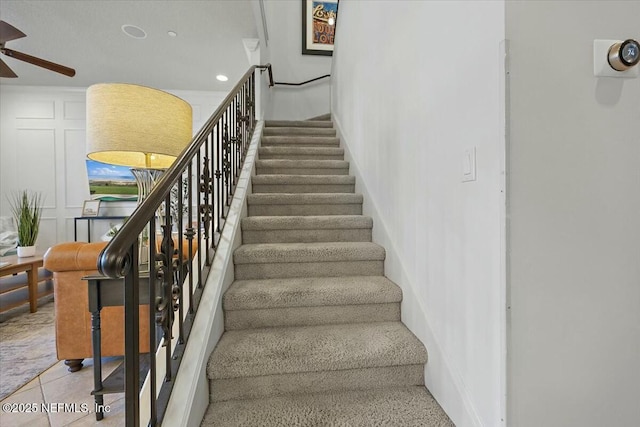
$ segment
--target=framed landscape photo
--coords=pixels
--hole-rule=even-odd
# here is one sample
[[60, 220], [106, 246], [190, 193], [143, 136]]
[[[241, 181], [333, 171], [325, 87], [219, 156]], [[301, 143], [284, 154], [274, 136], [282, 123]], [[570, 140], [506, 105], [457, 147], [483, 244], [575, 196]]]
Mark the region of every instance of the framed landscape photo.
[[82, 217], [97, 217], [98, 215], [100, 205], [101, 201], [99, 200], [85, 200], [83, 205], [82, 212]]
[[136, 201], [138, 197], [138, 189], [136, 181], [129, 167], [113, 165], [103, 163], [91, 160], [86, 160], [87, 175], [89, 183], [89, 189], [92, 199], [98, 199], [106, 202], [113, 201]]
[[338, 0], [302, 0], [302, 54], [313, 55], [324, 55], [331, 56], [334, 48], [334, 41], [338, 7]]

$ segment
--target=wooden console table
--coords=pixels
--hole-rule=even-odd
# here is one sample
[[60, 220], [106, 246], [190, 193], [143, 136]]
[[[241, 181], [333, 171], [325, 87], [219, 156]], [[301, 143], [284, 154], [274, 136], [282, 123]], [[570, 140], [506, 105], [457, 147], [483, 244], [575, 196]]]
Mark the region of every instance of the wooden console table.
[[26, 272], [27, 276], [27, 284], [21, 284], [6, 290], [3, 292], [7, 292], [24, 287], [28, 287], [28, 301], [30, 305], [30, 312], [33, 313], [37, 311], [38, 285], [38, 269], [43, 266], [43, 258], [42, 254], [37, 254], [32, 257], [25, 257], [21, 258], [15, 255], [0, 258], [2, 262], [9, 262], [9, 264], [0, 268], [0, 277], [7, 276], [23, 272]]

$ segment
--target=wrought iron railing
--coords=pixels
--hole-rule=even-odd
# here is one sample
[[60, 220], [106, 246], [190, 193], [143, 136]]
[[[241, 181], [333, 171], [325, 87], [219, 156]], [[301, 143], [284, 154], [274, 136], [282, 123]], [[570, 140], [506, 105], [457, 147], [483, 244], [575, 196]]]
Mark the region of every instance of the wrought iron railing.
[[[100, 274], [124, 284], [125, 336], [125, 425], [136, 426], [140, 423], [140, 392], [144, 375], [139, 375], [142, 358], [139, 351], [140, 330], [139, 307], [149, 305], [149, 336], [148, 381], [150, 413], [149, 425], [160, 425], [190, 332], [202, 292], [256, 123], [255, 113], [256, 69], [272, 71], [270, 65], [251, 67], [189, 144], [171, 167], [165, 171], [154, 187], [103, 251], [97, 261]], [[148, 272], [143, 272], [138, 261], [140, 238], [147, 233], [148, 237], [149, 259]], [[99, 331], [99, 317], [93, 327]], [[95, 389], [94, 393], [99, 396], [104, 390]], [[99, 279], [93, 278], [93, 283], [99, 283]], [[156, 351], [160, 354], [156, 363]], [[102, 383], [98, 381], [98, 388], [102, 388]]]

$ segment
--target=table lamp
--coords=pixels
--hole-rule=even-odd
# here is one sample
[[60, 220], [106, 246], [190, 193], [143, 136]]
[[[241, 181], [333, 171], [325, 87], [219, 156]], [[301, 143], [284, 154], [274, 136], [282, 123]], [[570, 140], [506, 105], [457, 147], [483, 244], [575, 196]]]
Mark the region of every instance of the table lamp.
[[175, 160], [192, 139], [192, 109], [189, 103], [169, 93], [155, 89], [138, 85], [117, 83], [105, 83], [89, 86], [86, 95], [86, 151], [89, 159], [104, 163], [130, 167], [138, 186], [138, 205], [142, 202], [162, 174]]
[[140, 203], [150, 191], [161, 172], [170, 166], [192, 138], [192, 108], [187, 102], [171, 94], [152, 88], [132, 84], [107, 83], [90, 86], [87, 91], [86, 114], [86, 141], [87, 155], [90, 159], [104, 163], [130, 167], [138, 185], [138, 202]]

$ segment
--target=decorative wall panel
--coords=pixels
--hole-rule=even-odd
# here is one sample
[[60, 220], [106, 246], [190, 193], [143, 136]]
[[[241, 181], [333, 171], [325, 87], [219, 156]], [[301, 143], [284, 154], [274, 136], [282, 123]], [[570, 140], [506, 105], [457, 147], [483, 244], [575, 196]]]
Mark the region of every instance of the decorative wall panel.
[[65, 120], [86, 120], [86, 103], [81, 101], [65, 101], [63, 105], [63, 116]]
[[22, 119], [55, 119], [55, 103], [53, 100], [39, 101], [33, 101], [27, 101], [21, 102], [16, 105], [15, 118]]
[[52, 208], [56, 206], [56, 176], [55, 153], [55, 138], [54, 129], [18, 129], [15, 143], [18, 147], [16, 158], [16, 175], [14, 180], [17, 189], [27, 189], [36, 191], [40, 191], [45, 195], [44, 208]]
[[65, 199], [64, 201], [65, 207], [79, 209], [82, 207], [83, 201], [89, 198], [89, 191], [85, 162], [86, 157], [85, 148], [85, 130], [64, 129], [64, 175], [65, 179], [64, 186]]

